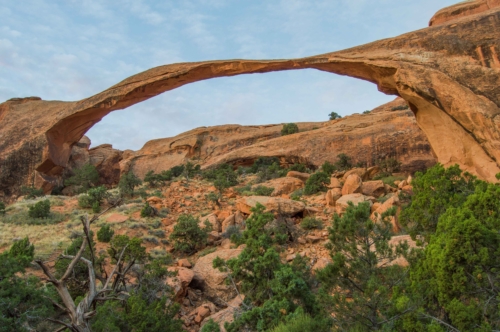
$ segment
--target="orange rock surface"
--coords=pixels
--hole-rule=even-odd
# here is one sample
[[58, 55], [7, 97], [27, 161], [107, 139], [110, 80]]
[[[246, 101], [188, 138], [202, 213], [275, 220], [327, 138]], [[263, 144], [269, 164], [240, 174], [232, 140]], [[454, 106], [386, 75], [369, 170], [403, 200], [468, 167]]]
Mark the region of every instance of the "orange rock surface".
[[[400, 96], [407, 101], [416, 117], [416, 121], [427, 137], [438, 160], [445, 165], [457, 164], [483, 179], [495, 181], [494, 174], [499, 173], [500, 147], [500, 57], [500, 10], [498, 0], [467, 2], [472, 6], [486, 3], [488, 7], [483, 10], [469, 10], [463, 15], [454, 15], [452, 6], [450, 15], [458, 18], [448, 21], [435, 19], [432, 27], [341, 51], [297, 59], [273, 60], [230, 60], [175, 64], [156, 67], [133, 76], [92, 97], [77, 102], [45, 101], [34, 98], [10, 100], [0, 105], [0, 192], [5, 196], [17, 195], [19, 186], [33, 184], [48, 191], [59, 181], [63, 170], [67, 167], [72, 148], [91, 127], [110, 112], [122, 109], [183, 85], [211, 78], [244, 74], [311, 68], [336, 74], [346, 75], [373, 82], [384, 93]], [[362, 116], [356, 121], [363, 125]]]

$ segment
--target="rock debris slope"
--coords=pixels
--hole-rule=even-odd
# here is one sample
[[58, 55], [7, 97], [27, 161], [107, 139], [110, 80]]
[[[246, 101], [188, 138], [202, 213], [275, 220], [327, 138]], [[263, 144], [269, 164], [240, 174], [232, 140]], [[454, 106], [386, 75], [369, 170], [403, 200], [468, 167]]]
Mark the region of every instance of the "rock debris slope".
[[414, 32], [341, 51], [304, 58], [281, 60], [229, 60], [174, 64], [157, 67], [135, 75], [94, 96], [75, 102], [49, 101], [31, 99], [12, 99], [0, 105], [0, 191], [7, 196], [16, 193], [20, 185], [32, 183], [47, 190], [58, 180], [68, 163], [72, 148], [93, 125], [111, 112], [122, 109], [183, 85], [211, 78], [244, 74], [310, 68], [366, 80], [375, 83], [381, 92], [399, 96], [407, 101], [416, 117], [417, 123], [427, 137], [438, 160], [445, 165], [457, 163], [481, 178], [493, 181], [499, 171], [500, 145], [499, 125], [500, 121], [500, 8], [497, 1], [471, 1], [466, 4], [483, 6], [479, 9], [465, 11], [463, 15], [455, 15], [452, 10], [446, 19], [431, 21], [432, 26]]

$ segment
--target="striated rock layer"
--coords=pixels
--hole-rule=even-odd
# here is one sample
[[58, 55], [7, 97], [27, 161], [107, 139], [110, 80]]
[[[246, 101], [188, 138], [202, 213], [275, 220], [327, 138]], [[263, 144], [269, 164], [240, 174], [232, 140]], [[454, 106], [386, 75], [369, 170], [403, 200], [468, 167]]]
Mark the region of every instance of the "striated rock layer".
[[70, 102], [17, 99], [0, 104], [0, 191], [7, 196], [14, 194], [20, 185], [32, 183], [47, 190], [55, 183], [67, 166], [73, 145], [79, 141], [87, 130], [109, 113], [129, 106], [186, 84], [210, 78], [243, 74], [310, 68], [366, 80], [376, 84], [381, 92], [400, 96], [408, 102], [420, 128], [424, 131], [439, 162], [448, 165], [456, 163], [483, 179], [495, 181], [494, 175], [500, 171], [498, 161], [500, 157], [500, 58], [500, 7], [490, 6], [483, 11], [472, 11], [456, 18], [421, 30], [341, 51], [304, 58], [285, 60], [231, 60], [173, 64], [154, 68], [133, 76], [98, 94], [78, 102]]

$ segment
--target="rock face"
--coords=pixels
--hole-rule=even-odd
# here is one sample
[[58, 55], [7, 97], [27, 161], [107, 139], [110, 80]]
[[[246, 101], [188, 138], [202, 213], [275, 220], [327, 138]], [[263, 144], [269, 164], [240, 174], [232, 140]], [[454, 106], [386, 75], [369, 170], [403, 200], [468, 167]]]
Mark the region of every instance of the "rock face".
[[222, 259], [226, 260], [237, 257], [243, 250], [238, 249], [224, 249], [209, 254], [200, 258], [196, 263], [192, 271], [194, 272], [194, 277], [193, 282], [196, 284], [192, 286], [201, 288], [208, 297], [219, 298], [223, 299], [224, 301], [228, 301], [234, 298], [237, 294], [232, 285], [226, 284], [227, 273], [221, 272], [213, 267], [212, 263], [215, 258], [219, 257]]
[[[402, 97], [408, 104], [415, 115], [418, 125], [426, 135], [438, 160], [446, 166], [457, 163], [464, 169], [486, 180], [496, 181], [494, 175], [500, 172], [500, 93], [500, 8], [497, 0], [467, 2], [460, 10], [463, 14], [455, 14], [454, 7], [439, 12], [428, 28], [341, 51], [304, 58], [285, 60], [232, 60], [174, 64], [157, 67], [135, 75], [96, 95], [77, 102], [45, 101], [36, 98], [12, 99], [0, 105], [0, 190], [5, 197], [16, 194], [20, 185], [34, 184], [47, 190], [56, 183], [67, 166], [73, 147], [91, 127], [110, 112], [122, 109], [183, 85], [211, 78], [243, 74], [307, 68], [356, 77], [375, 83], [381, 92]], [[287, 155], [304, 158], [293, 151], [307, 151], [307, 147], [316, 144], [322, 147], [339, 147], [356, 128], [364, 133], [360, 145], [369, 140], [384, 141], [395, 137], [375, 136], [375, 125], [381, 126], [391, 122], [390, 118], [375, 113], [371, 121], [365, 121], [362, 115], [350, 117], [351, 121], [314, 130], [318, 135], [306, 135], [310, 142], [303, 142], [304, 133], [282, 137], [280, 143], [300, 142], [300, 146], [288, 148]], [[199, 134], [185, 140], [173, 140], [168, 142], [169, 149], [160, 150], [155, 146], [153, 150], [167, 152], [191, 147], [188, 152], [195, 156]], [[245, 153], [245, 157], [269, 155], [269, 144], [256, 144]], [[240, 149], [223, 157], [213, 159], [212, 164], [230, 160], [241, 160]], [[336, 131], [337, 135], [324, 140], [325, 132]], [[366, 155], [370, 155], [374, 145], [367, 145]], [[406, 139], [405, 145], [412, 146], [413, 139]], [[395, 116], [391, 123], [401, 126]], [[160, 142], [155, 142], [144, 148], [151, 148]], [[328, 160], [319, 153], [317, 159]], [[138, 159], [132, 156], [131, 164]], [[405, 141], [404, 134], [399, 141]]]
[[257, 196], [251, 196], [240, 198], [236, 203], [236, 208], [241, 212], [247, 214], [251, 214], [251, 208], [255, 207], [259, 203], [263, 205], [266, 209], [268, 211], [279, 213], [292, 216], [304, 211], [306, 207], [304, 203], [302, 202], [277, 197]]
[[434, 26], [439, 25], [468, 16], [482, 13], [487, 11], [496, 7], [500, 7], [500, 0], [474, 0], [470, 1], [464, 1], [443, 9], [437, 12], [431, 19], [428, 26]]

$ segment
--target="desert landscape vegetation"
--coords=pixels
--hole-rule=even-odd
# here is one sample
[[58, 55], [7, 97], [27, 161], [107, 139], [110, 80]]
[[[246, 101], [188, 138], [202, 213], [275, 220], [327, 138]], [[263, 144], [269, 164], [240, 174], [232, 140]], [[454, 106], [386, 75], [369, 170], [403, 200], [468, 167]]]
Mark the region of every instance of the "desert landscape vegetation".
[[[428, 28], [341, 51], [304, 58], [277, 60], [225, 60], [165, 65], [134, 75], [104, 91], [78, 102], [46, 101], [38, 97], [13, 98], [0, 105], [0, 331], [485, 331], [500, 330], [500, 129], [500, 0], [473, 0], [442, 9], [431, 18]], [[254, 125], [225, 125], [196, 128], [173, 137], [153, 139], [138, 150], [118, 150], [110, 144], [93, 145], [86, 132], [107, 115], [186, 84], [216, 77], [307, 68], [359, 78], [376, 84], [380, 91], [395, 96], [393, 101], [361, 113], [342, 117], [333, 111], [323, 121]]]

